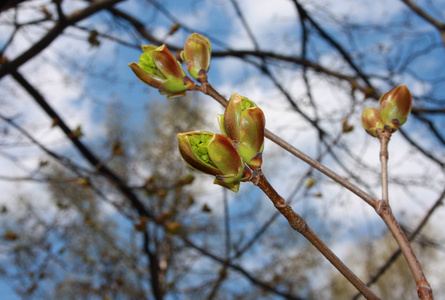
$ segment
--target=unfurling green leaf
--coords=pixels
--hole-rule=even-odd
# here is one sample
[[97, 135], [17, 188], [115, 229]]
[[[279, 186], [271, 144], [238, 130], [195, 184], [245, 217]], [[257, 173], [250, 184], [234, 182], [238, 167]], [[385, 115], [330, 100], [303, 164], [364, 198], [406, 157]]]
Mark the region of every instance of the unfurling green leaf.
[[151, 45], [143, 45], [142, 48], [143, 52], [139, 59], [139, 63], [130, 63], [129, 66], [141, 81], [159, 90], [160, 93], [166, 95], [170, 98], [185, 96], [187, 90], [191, 89], [194, 85], [193, 81], [188, 77], [186, 75], [180, 64], [175, 57], [165, 45], [158, 47]]
[[204, 131], [191, 131], [182, 133], [177, 134], [179, 151], [184, 161], [192, 168], [204, 173], [215, 176], [214, 183], [220, 185], [238, 193], [240, 181], [247, 179], [250, 175], [250, 170], [245, 165], [244, 161], [235, 148], [233, 141], [229, 138], [225, 136]]

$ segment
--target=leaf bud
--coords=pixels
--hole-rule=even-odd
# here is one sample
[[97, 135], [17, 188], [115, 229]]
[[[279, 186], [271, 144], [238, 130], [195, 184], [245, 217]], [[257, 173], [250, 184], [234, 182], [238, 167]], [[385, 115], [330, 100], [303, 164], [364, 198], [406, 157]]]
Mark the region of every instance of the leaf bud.
[[194, 83], [189, 77], [187, 77], [179, 62], [165, 45], [158, 47], [151, 45], [143, 45], [142, 48], [143, 52], [139, 59], [139, 63], [130, 63], [129, 66], [141, 81], [159, 90], [161, 94], [166, 95], [170, 98], [185, 96], [187, 90], [193, 89]]
[[262, 154], [264, 146], [265, 121], [265, 117], [261, 109], [253, 102], [247, 98], [234, 93], [231, 97], [226, 108], [224, 115], [218, 117], [220, 126], [222, 133], [237, 142], [237, 149], [246, 163], [253, 169], [261, 167], [262, 161]]
[[381, 119], [385, 126], [391, 132], [396, 131], [399, 127], [405, 123], [409, 114], [411, 110], [412, 103], [412, 99], [410, 91], [405, 85], [400, 85], [395, 87], [387, 93], [383, 94], [379, 100], [380, 108]]
[[187, 38], [184, 49], [180, 54], [181, 58], [185, 63], [189, 74], [200, 82], [207, 82], [207, 73], [209, 69], [210, 65], [211, 55], [211, 45], [209, 40], [204, 36], [197, 33], [193, 33]]
[[368, 134], [376, 138], [378, 134], [382, 131], [383, 131], [384, 125], [381, 119], [380, 114], [380, 110], [376, 108], [372, 107], [365, 107], [362, 113], [361, 120], [362, 126]]
[[204, 131], [191, 131], [182, 133], [177, 134], [179, 151], [184, 161], [191, 167], [196, 170], [210, 175], [214, 175], [215, 179], [214, 183], [222, 186], [238, 193], [240, 181], [250, 178], [250, 169], [246, 167], [242, 158], [235, 148], [234, 143], [231, 139], [225, 136]]

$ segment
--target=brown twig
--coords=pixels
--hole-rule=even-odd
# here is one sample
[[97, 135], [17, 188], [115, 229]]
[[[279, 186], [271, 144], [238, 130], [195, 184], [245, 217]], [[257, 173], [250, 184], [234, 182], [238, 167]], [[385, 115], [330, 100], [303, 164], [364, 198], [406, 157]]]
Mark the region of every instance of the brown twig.
[[433, 299], [432, 289], [427, 281], [425, 276], [414, 252], [409, 242], [395, 218], [390, 207], [389, 202], [380, 201], [379, 209], [377, 211], [378, 213], [385, 223], [397, 242], [406, 260], [415, 280], [417, 287], [417, 291], [419, 299], [426, 300]]
[[12, 61], [1, 66], [0, 71], [0, 79], [12, 72], [44, 50], [48, 46], [68, 27], [106, 8], [109, 8], [123, 0], [97, 0], [99, 1], [94, 1], [88, 6], [81, 10], [76, 10], [72, 13], [65, 16], [63, 20], [59, 20], [42, 38], [27, 50]]
[[[275, 220], [279, 215], [278, 211], [272, 215], [256, 232], [249, 241], [246, 242], [244, 246], [237, 250], [233, 257], [233, 258], [237, 258], [243, 255], [247, 250], [253, 246], [256, 241], [260, 238], [260, 236], [264, 234], [267, 229]], [[331, 151], [340, 140], [344, 132], [342, 132], [329, 144], [323, 152], [318, 155], [317, 160], [320, 161]], [[298, 183], [296, 183], [297, 188], [289, 194], [288, 199], [295, 195], [302, 186], [303, 182], [308, 178], [313, 171], [313, 168], [310, 167], [301, 177]], [[292, 200], [291, 198], [287, 203], [291, 204]]]
[[381, 148], [380, 149], [381, 174], [382, 194], [382, 201], [388, 203], [389, 199], [388, 198], [388, 170], [387, 172], [388, 159], [389, 155], [388, 154], [388, 144], [390, 140], [391, 134], [389, 131], [383, 131], [378, 137], [380, 141]]
[[270, 199], [276, 208], [287, 220], [292, 228], [301, 234], [337, 269], [362, 295], [368, 299], [379, 299], [340, 259], [339, 259], [308, 225], [304, 218], [297, 214], [288, 204], [285, 199], [280, 196], [267, 180], [261, 170], [256, 170], [253, 174], [251, 181], [263, 191]]
[[429, 23], [438, 29], [439, 32], [442, 40], [442, 42], [445, 47], [445, 24], [439, 21], [433, 17], [424, 10], [419, 6], [414, 3], [413, 1], [409, 0], [402, 0], [402, 2], [406, 4], [412, 11]]
[[[445, 188], [441, 194], [435, 202], [433, 206], [429, 209], [427, 213], [414, 230], [408, 237], [408, 241], [412, 241], [417, 236], [427, 223], [430, 218], [435, 211], [442, 205], [443, 200], [445, 197]], [[367, 283], [368, 286], [375, 283], [389, 268], [397, 259], [401, 253], [401, 249], [399, 248], [393, 252], [393, 253], [383, 265], [379, 269], [376, 273]], [[359, 293], [352, 299], [358, 299]]]
[[389, 157], [388, 150], [388, 145], [390, 140], [391, 134], [388, 130], [384, 130], [378, 136], [381, 145], [380, 152], [382, 187], [382, 200], [380, 200], [376, 208], [376, 211], [383, 220], [392, 234], [399, 246], [406, 260], [415, 280], [417, 287], [418, 298], [424, 300], [433, 299], [432, 290], [424, 274], [416, 256], [408, 240], [393, 214], [389, 203], [388, 186], [388, 161]]

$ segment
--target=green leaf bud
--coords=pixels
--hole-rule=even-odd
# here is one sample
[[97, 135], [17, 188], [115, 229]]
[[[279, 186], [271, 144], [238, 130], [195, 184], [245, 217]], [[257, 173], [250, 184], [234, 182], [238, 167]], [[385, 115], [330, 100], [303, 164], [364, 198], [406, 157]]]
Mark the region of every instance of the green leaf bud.
[[376, 108], [372, 107], [365, 107], [362, 113], [361, 120], [362, 126], [368, 134], [376, 138], [378, 134], [383, 131], [384, 125], [381, 119], [380, 114], [380, 110]]
[[411, 110], [412, 103], [412, 99], [410, 91], [405, 85], [400, 85], [395, 87], [387, 93], [383, 94], [379, 100], [380, 108], [380, 112], [382, 121], [386, 127], [391, 132], [396, 131], [399, 127], [405, 123], [409, 114]]
[[177, 134], [179, 150], [183, 159], [189, 166], [198, 171], [215, 176], [214, 183], [220, 185], [238, 193], [240, 181], [247, 179], [250, 175], [250, 170], [246, 167], [242, 158], [236, 149], [232, 140], [225, 136], [204, 131], [192, 131], [188, 132]]
[[232, 95], [226, 108], [223, 120], [219, 116], [219, 121], [222, 133], [228, 136], [237, 142], [238, 151], [241, 155], [246, 163], [253, 169], [261, 167], [262, 161], [262, 154], [264, 146], [265, 117], [261, 109], [252, 101], [235, 93]]
[[185, 63], [188, 71], [191, 76], [196, 79], [201, 83], [207, 81], [207, 73], [209, 69], [210, 65], [211, 55], [211, 43], [206, 37], [201, 35], [197, 33], [193, 33], [187, 38], [184, 49], [180, 55], [182, 59]]
[[158, 47], [151, 45], [143, 45], [142, 48], [143, 52], [139, 59], [139, 63], [130, 63], [129, 66], [141, 81], [159, 90], [161, 94], [166, 95], [170, 98], [185, 96], [187, 90], [192, 89], [194, 85], [193, 81], [188, 77], [186, 75], [180, 64], [175, 57], [165, 45]]

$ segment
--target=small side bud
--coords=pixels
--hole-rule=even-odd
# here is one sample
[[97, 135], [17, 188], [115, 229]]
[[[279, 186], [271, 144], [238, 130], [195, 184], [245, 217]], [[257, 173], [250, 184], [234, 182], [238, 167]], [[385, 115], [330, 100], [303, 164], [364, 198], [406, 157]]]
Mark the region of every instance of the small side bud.
[[365, 107], [362, 113], [361, 120], [362, 126], [368, 134], [376, 138], [378, 134], [382, 131], [383, 131], [384, 125], [381, 119], [380, 114], [380, 110], [376, 108], [372, 107]]
[[399, 127], [405, 123], [411, 110], [412, 103], [412, 99], [410, 91], [405, 85], [399, 85], [394, 88], [387, 93], [383, 94], [379, 100], [380, 108], [380, 112], [382, 121], [386, 127], [390, 132], [396, 131]]
[[353, 131], [354, 130], [354, 126], [349, 124], [349, 122], [348, 118], [344, 118], [342, 121], [342, 130], [344, 133], [348, 133]]
[[101, 43], [99, 39], [98, 40], [99, 32], [96, 30], [91, 30], [89, 34], [88, 41], [91, 46], [96, 47], [100, 46]]
[[209, 69], [210, 65], [211, 55], [211, 43], [206, 37], [201, 35], [197, 33], [193, 33], [187, 38], [184, 49], [180, 54], [181, 58], [185, 63], [189, 74], [199, 82], [207, 82], [207, 73]]

